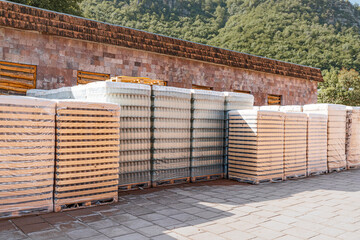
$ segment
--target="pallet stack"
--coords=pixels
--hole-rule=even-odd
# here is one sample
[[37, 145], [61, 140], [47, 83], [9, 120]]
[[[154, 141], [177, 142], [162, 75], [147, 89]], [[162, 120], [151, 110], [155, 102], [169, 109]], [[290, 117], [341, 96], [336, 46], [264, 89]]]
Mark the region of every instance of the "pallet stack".
[[360, 143], [360, 107], [347, 107], [347, 125], [346, 146], [346, 153], [347, 165], [347, 169], [359, 168], [360, 166], [360, 147], [359, 149]]
[[327, 115], [324, 114], [308, 113], [307, 142], [307, 176], [323, 174], [327, 172]]
[[285, 112], [284, 139], [284, 179], [291, 179], [303, 177], [306, 177], [306, 163], [307, 129], [307, 114], [303, 113], [295, 112]]
[[154, 187], [161, 185], [188, 182], [190, 181], [190, 142], [191, 108], [191, 91], [188, 89], [160, 86], [152, 86], [153, 110], [152, 136], [153, 140], [152, 155], [153, 168], [152, 183]]
[[50, 101], [26, 97], [0, 96], [0, 218], [20, 216], [42, 212], [51, 212], [53, 209], [53, 200], [55, 152], [55, 103]]
[[330, 104], [311, 104], [303, 106], [303, 111], [306, 113], [322, 113], [327, 115], [328, 119], [328, 131], [327, 152], [328, 170], [329, 172], [345, 170], [346, 168], [345, 140], [346, 138], [346, 106], [342, 105]]
[[223, 150], [224, 144], [224, 103], [225, 99], [224, 95], [220, 92], [201, 90], [192, 90], [192, 110], [191, 145], [192, 143], [191, 152], [191, 177], [193, 182], [205, 180], [210, 180], [222, 178], [224, 172], [223, 168], [224, 162], [223, 163], [224, 154]]
[[116, 202], [118, 198], [119, 147], [119, 119], [120, 109], [118, 105], [112, 104], [80, 102], [78, 101], [58, 101], [56, 109], [56, 154], [55, 177], [54, 207], [56, 212], [71, 209]]
[[228, 115], [229, 111], [236, 110], [252, 110], [254, 107], [254, 96], [250, 94], [233, 92], [223, 92], [223, 93], [225, 97], [225, 133], [224, 154], [224, 172], [227, 178], [228, 176], [228, 155], [227, 150], [228, 152], [229, 132], [229, 120]]
[[281, 112], [256, 110], [242, 110], [238, 111], [230, 111], [229, 116], [229, 147], [228, 152], [229, 170], [229, 178], [234, 180], [256, 184], [264, 182], [269, 182], [282, 181], [284, 176], [284, 113]]
[[105, 81], [107, 82], [102, 82], [92, 83], [87, 85], [87, 99], [91, 101], [97, 101], [117, 104], [121, 106], [120, 121], [120, 161], [119, 184], [119, 190], [127, 190], [150, 187], [151, 185], [151, 123], [151, 87], [147, 85], [130, 83]]

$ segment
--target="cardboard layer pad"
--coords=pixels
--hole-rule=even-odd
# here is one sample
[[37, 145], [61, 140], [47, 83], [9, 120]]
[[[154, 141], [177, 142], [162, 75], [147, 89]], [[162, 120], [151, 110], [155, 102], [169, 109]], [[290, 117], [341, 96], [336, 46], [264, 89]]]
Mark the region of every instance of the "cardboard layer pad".
[[225, 97], [223, 93], [203, 90], [192, 90], [192, 134], [191, 175], [196, 181], [196, 177], [214, 175], [223, 175], [224, 155], [223, 149], [224, 143], [224, 121]]
[[346, 145], [347, 169], [356, 168], [360, 167], [360, 107], [348, 107], [347, 110], [347, 126]]
[[265, 181], [273, 181], [282, 180], [284, 176], [284, 113], [272, 111], [244, 110], [238, 111], [229, 111], [229, 131], [228, 166], [229, 177], [241, 181], [246, 181], [254, 183], [259, 183]]
[[322, 113], [328, 116], [328, 136], [327, 145], [328, 143], [327, 151], [328, 171], [338, 171], [346, 168], [345, 142], [346, 134], [346, 106], [342, 105], [328, 104], [313, 104], [309, 105], [305, 105], [302, 110], [306, 113]]
[[19, 216], [41, 212], [51, 212], [53, 208], [54, 168], [55, 161], [54, 157], [55, 149], [55, 102], [45, 100], [26, 97], [0, 96], [0, 218]]
[[284, 174], [285, 178], [302, 177], [306, 177], [306, 162], [307, 128], [307, 116], [305, 113], [285, 112], [284, 143]]
[[150, 185], [151, 177], [151, 155], [150, 151], [151, 145], [150, 135], [151, 123], [151, 87], [147, 85], [117, 82], [99, 82], [88, 84], [86, 88], [87, 96], [87, 100], [114, 103], [121, 106], [120, 121], [120, 161], [119, 184], [120, 189], [130, 185], [145, 184]]
[[308, 113], [307, 145], [307, 173], [308, 175], [325, 173], [328, 170], [327, 165], [327, 120], [328, 118], [326, 114]]
[[56, 109], [57, 113], [56, 118], [56, 159], [54, 203], [55, 211], [60, 211], [77, 205], [84, 206], [94, 205], [103, 202], [112, 202], [117, 201], [118, 197], [119, 148], [119, 119], [120, 109], [118, 105], [102, 103], [93, 103], [74, 101], [58, 101]]
[[171, 87], [159, 86], [153, 86], [153, 126], [153, 177], [152, 179], [154, 182], [173, 179], [184, 178], [190, 178], [190, 148], [191, 104], [191, 94], [190, 90]]

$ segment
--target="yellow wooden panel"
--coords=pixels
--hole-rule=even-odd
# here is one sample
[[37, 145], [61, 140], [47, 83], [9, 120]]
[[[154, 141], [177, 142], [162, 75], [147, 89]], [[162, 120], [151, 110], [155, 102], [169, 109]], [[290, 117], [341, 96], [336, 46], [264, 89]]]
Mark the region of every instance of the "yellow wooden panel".
[[91, 82], [100, 81], [104, 81], [110, 79], [110, 74], [97, 73], [91, 72], [82, 71], [78, 71], [77, 74], [77, 84], [86, 84]]
[[268, 105], [281, 105], [281, 95], [268, 95]]

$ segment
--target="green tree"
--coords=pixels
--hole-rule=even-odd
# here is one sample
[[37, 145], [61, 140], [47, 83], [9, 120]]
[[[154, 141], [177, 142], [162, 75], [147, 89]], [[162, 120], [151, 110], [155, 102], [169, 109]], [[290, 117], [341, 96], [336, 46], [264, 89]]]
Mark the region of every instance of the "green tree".
[[320, 85], [318, 98], [319, 102], [328, 103], [342, 104], [352, 106], [360, 106], [360, 74], [353, 69], [349, 70], [343, 69], [341, 71], [333, 69], [329, 71], [324, 71], [324, 78], [325, 82]]
[[42, 8], [59, 12], [61, 12], [75, 15], [82, 16], [82, 12], [79, 6], [79, 4], [84, 0], [10, 0], [10, 1], [28, 5], [36, 7]]

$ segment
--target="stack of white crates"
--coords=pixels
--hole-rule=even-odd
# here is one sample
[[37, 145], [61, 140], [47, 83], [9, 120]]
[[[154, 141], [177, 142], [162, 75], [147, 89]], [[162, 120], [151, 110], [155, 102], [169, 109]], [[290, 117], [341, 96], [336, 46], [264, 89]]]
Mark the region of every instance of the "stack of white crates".
[[342, 105], [330, 104], [311, 104], [303, 106], [303, 111], [306, 113], [322, 113], [327, 115], [328, 119], [328, 136], [327, 145], [328, 143], [327, 151], [328, 171], [330, 172], [344, 170], [346, 167], [345, 141], [346, 137], [346, 106]]
[[264, 182], [269, 182], [282, 181], [284, 176], [284, 113], [278, 111], [248, 110], [241, 110], [239, 111], [231, 111], [229, 114], [229, 145], [228, 152], [229, 178], [235, 180], [257, 184]]
[[360, 166], [360, 111], [360, 107], [347, 107], [347, 125], [346, 146], [347, 168], [350, 169], [355, 168], [359, 168]]
[[139, 188], [150, 187], [151, 181], [151, 96], [151, 87], [147, 85], [130, 83], [105, 81], [92, 83], [86, 85], [86, 90], [87, 100], [99, 102], [115, 103], [121, 105], [120, 118], [120, 160], [119, 183], [119, 190], [127, 190]]
[[153, 139], [152, 156], [153, 166], [152, 183], [154, 187], [161, 185], [181, 183], [190, 181], [190, 150], [191, 100], [191, 90], [172, 87], [158, 86], [152, 86], [152, 92], [153, 122], [152, 129]]
[[223, 168], [224, 150], [224, 122], [225, 96], [220, 92], [201, 90], [192, 90], [192, 137], [191, 141], [192, 145], [191, 152], [191, 175], [192, 181], [210, 180], [222, 178], [224, 172]]
[[327, 172], [327, 119], [328, 121], [327, 115], [324, 114], [308, 113], [307, 142], [307, 176], [323, 174]]
[[236, 110], [252, 110], [254, 107], [254, 96], [250, 94], [233, 92], [223, 92], [223, 93], [225, 97], [225, 142], [224, 147], [225, 145], [224, 154], [224, 172], [227, 177], [228, 175], [228, 157], [227, 150], [228, 152], [229, 130], [228, 115], [229, 111]]

